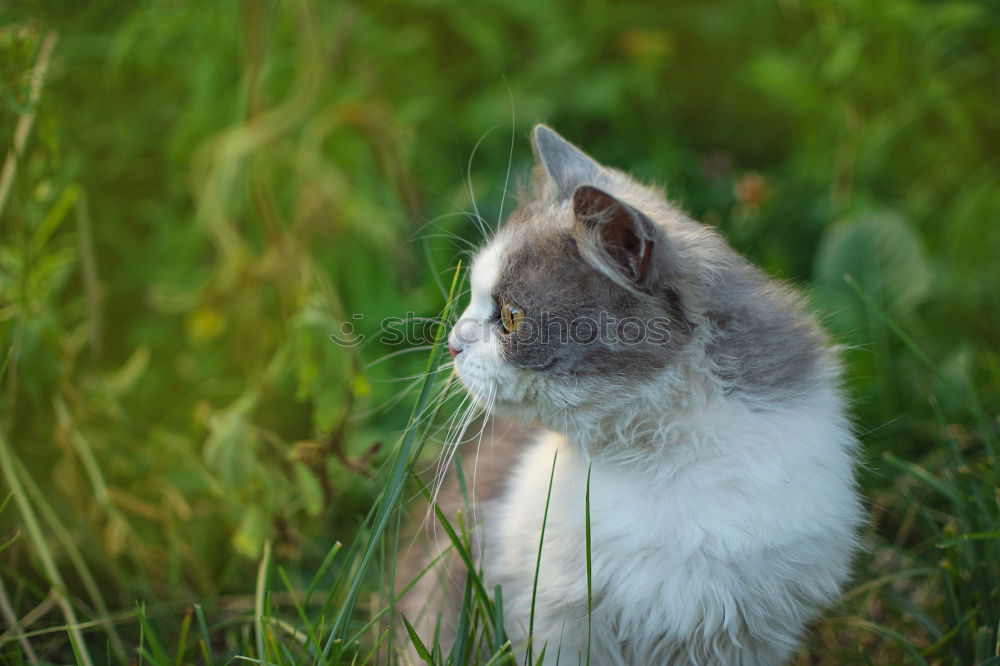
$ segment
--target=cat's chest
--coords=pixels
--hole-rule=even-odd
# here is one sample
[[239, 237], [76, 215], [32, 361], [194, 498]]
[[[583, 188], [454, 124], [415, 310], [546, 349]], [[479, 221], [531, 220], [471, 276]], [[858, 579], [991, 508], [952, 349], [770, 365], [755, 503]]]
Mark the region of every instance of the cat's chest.
[[491, 551], [501, 554], [505, 568], [533, 570], [541, 543], [543, 565], [552, 569], [546, 573], [574, 577], [583, 572], [586, 562], [588, 521], [590, 536], [590, 552], [594, 569], [652, 566], [658, 568], [687, 559], [704, 545], [706, 534], [700, 519], [719, 510], [700, 490], [683, 482], [665, 483], [621, 470], [591, 466], [579, 450], [567, 444], [561, 435], [549, 432], [531, 447], [512, 471], [506, 490], [491, 513], [488, 538], [497, 541]]
[[674, 579], [691, 576], [695, 579], [707, 570], [745, 565], [749, 561], [774, 559], [776, 552], [796, 563], [810, 553], [821, 553], [830, 535], [849, 534], [858, 521], [858, 504], [851, 482], [853, 437], [840, 421], [827, 418], [827, 412], [800, 410], [777, 419], [755, 414], [745, 415], [742, 421], [724, 413], [704, 420], [700, 428], [676, 429], [698, 435], [672, 443], [672, 452], [650, 453], [647, 464], [614, 465], [589, 462], [578, 448], [567, 443], [563, 436], [549, 431], [526, 450], [511, 472], [504, 492], [489, 512], [486, 550], [508, 582], [533, 579], [541, 543], [541, 567], [573, 590], [586, 575], [588, 512], [593, 584], [607, 583], [612, 587], [628, 580], [636, 595], [653, 594], [668, 571]]

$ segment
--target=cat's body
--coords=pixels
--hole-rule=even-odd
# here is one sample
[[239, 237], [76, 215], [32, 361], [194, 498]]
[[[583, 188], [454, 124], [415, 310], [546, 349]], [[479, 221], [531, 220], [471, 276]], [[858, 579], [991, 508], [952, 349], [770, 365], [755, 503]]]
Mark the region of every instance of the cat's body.
[[[528, 641], [532, 595], [535, 599], [532, 641], [536, 657], [545, 645], [547, 661], [574, 664], [589, 653], [591, 664], [780, 664], [792, 654], [806, 624], [836, 595], [847, 574], [862, 513], [853, 480], [854, 442], [838, 387], [838, 367], [818, 327], [790, 291], [773, 283], [705, 227], [686, 218], [655, 192], [592, 160], [542, 125], [533, 133], [539, 167], [533, 192], [473, 262], [471, 303], [450, 337], [458, 374], [472, 394], [488, 408], [539, 426], [515, 454], [482, 451], [478, 465], [501, 466], [494, 498], [480, 498], [480, 555], [488, 589], [502, 585], [507, 633], [517, 655]], [[589, 472], [592, 582], [589, 629], [585, 529], [587, 476]], [[540, 535], [554, 458], [555, 466], [536, 591], [534, 585]], [[432, 598], [425, 593], [408, 601], [412, 609]]]

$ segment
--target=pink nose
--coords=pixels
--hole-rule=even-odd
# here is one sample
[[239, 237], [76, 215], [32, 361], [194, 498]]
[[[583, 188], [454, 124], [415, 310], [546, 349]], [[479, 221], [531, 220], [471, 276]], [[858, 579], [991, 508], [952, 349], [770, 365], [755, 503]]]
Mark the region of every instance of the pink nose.
[[454, 359], [462, 351], [462, 347], [460, 343], [449, 338], [448, 348], [451, 355]]

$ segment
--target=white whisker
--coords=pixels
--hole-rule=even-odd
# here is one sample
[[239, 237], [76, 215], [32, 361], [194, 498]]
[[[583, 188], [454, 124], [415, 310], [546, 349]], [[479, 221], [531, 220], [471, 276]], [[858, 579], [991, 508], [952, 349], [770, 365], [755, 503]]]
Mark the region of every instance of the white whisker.
[[482, 235], [484, 242], [489, 242], [491, 235], [489, 232], [489, 226], [481, 215], [476, 201], [471, 178], [472, 166], [474, 159], [479, 147], [486, 138], [495, 130], [500, 126], [498, 125], [486, 131], [477, 141], [471, 153], [467, 164], [466, 177], [468, 191], [473, 209], [474, 219]]
[[512, 89], [506, 79], [507, 78], [503, 78], [504, 82], [507, 87], [511, 105], [511, 134], [508, 158], [508, 163], [502, 192], [497, 221], [497, 231], [503, 221], [503, 215], [505, 200], [509, 183], [514, 150], [516, 123], [515, 108]]

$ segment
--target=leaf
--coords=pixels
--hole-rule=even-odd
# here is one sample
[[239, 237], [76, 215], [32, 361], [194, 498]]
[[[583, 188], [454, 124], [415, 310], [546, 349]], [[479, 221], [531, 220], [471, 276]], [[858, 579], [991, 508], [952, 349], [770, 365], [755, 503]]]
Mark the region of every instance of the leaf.
[[239, 526], [233, 538], [233, 544], [237, 551], [248, 558], [257, 558], [260, 553], [265, 540], [270, 531], [270, 522], [264, 512], [259, 507], [251, 506], [245, 509]]
[[151, 355], [149, 347], [145, 345], [139, 345], [132, 353], [124, 364], [116, 371], [105, 378], [103, 388], [113, 396], [123, 396], [131, 391], [136, 382], [148, 368]]
[[814, 271], [821, 288], [842, 293], [848, 290], [843, 280], [845, 274], [853, 276], [865, 292], [878, 298], [888, 312], [897, 315], [908, 315], [927, 298], [931, 289], [931, 266], [917, 233], [909, 221], [897, 212], [871, 210], [835, 225], [827, 230], [820, 243]]
[[417, 652], [418, 656], [426, 662], [429, 666], [433, 666], [433, 661], [429, 652], [424, 644], [417, 634], [413, 627], [405, 617], [401, 616], [412, 643]]
[[33, 236], [32, 241], [33, 250], [37, 253], [41, 252], [52, 235], [60, 225], [68, 213], [76, 203], [78, 197], [79, 189], [76, 185], [70, 185], [63, 190], [59, 198], [50, 210]]
[[204, 447], [204, 457], [207, 464], [219, 477], [221, 481], [231, 489], [243, 486], [250, 482], [256, 462], [255, 456], [258, 443], [258, 437], [249, 419], [249, 414], [257, 403], [256, 395], [248, 392], [227, 408], [209, 418], [209, 428], [210, 432]]
[[315, 475], [301, 462], [295, 461], [293, 465], [295, 480], [297, 488], [305, 506], [306, 512], [311, 516], [317, 516], [322, 512], [323, 506], [323, 491], [321, 486]]
[[317, 298], [309, 302], [298, 314], [293, 322], [294, 338], [294, 361], [297, 384], [296, 398], [300, 400], [311, 400], [313, 407], [313, 421], [320, 430], [329, 430], [342, 414], [346, 374], [343, 350], [330, 341], [330, 332], [338, 329], [337, 323], [322, 301]]

